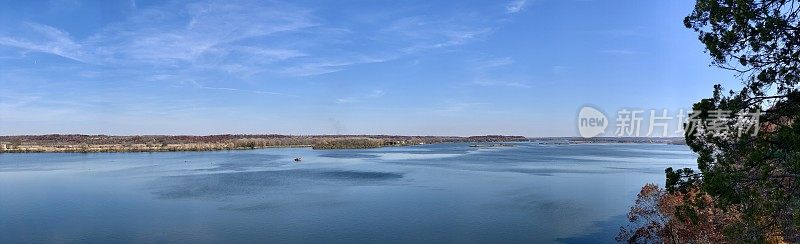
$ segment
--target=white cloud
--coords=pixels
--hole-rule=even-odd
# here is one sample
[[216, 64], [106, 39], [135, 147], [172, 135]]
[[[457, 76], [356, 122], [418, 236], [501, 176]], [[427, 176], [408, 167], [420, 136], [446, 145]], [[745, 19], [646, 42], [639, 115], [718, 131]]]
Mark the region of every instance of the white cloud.
[[[401, 18], [396, 20], [382, 30], [381, 32], [390, 37], [395, 41], [407, 42], [407, 46], [400, 49], [406, 54], [411, 54], [430, 49], [445, 48], [464, 44], [483, 35], [490, 33], [492, 29], [477, 21], [464, 16], [458, 16], [461, 18], [435, 18], [417, 16]], [[457, 21], [454, 19], [462, 19]]]
[[489, 103], [477, 102], [473, 102], [451, 101], [446, 101], [438, 108], [433, 110], [434, 113], [445, 113], [443, 114], [457, 113], [471, 110], [489, 105]]
[[387, 61], [393, 58], [375, 58], [361, 57], [359, 58], [351, 58], [350, 60], [342, 61], [331, 61], [332, 58], [319, 58], [315, 60], [302, 62], [298, 64], [289, 66], [283, 69], [280, 73], [296, 76], [309, 76], [318, 75], [336, 72], [343, 70], [348, 66], [361, 64], [378, 63]]
[[530, 85], [524, 82], [495, 79], [480, 78], [475, 80], [474, 79], [473, 84], [480, 86], [503, 86], [507, 87], [524, 88], [530, 88]]
[[81, 45], [72, 40], [68, 33], [51, 26], [35, 23], [25, 23], [24, 25], [30, 33], [30, 39], [21, 39], [5, 36], [0, 36], [0, 45], [8, 46], [23, 49], [29, 51], [47, 53], [78, 61], [82, 62], [86, 62]]
[[381, 97], [386, 93], [382, 90], [375, 90], [370, 94], [366, 96], [370, 98], [376, 98]]
[[123, 68], [137, 68], [142, 65], [181, 70], [198, 68], [207, 69], [216, 69], [225, 72], [250, 75], [266, 70], [272, 63], [310, 55], [302, 50], [285, 47], [265, 47], [254, 44], [249, 45], [240, 43], [255, 38], [262, 38], [284, 32], [290, 32], [316, 26], [310, 11], [278, 3], [266, 5], [218, 3], [209, 1], [183, 5], [179, 4], [169, 4], [137, 10], [124, 21], [110, 24], [85, 39], [78, 41], [73, 40], [67, 32], [51, 26], [35, 23], [25, 23], [25, 32], [18, 31], [13, 33], [0, 34], [0, 45], [13, 47], [29, 51], [48, 53], [83, 62]]
[[[210, 2], [203, 2], [179, 6], [180, 11], [175, 13], [175, 5], [143, 10], [126, 21], [111, 26], [90, 38], [90, 42], [98, 45], [98, 53], [113, 62], [139, 62], [153, 64], [194, 63], [207, 54], [226, 54], [245, 51], [249, 55], [269, 56], [278, 59], [284, 59], [305, 55], [300, 52], [293, 50], [262, 49], [232, 44], [238, 41], [265, 36], [282, 32], [299, 30], [317, 25], [311, 19], [310, 12], [288, 6], [277, 5], [271, 6], [259, 6], [247, 4], [229, 4]], [[185, 17], [188, 17], [188, 24], [178, 24], [184, 22]]]
[[203, 85], [193, 80], [190, 80], [190, 83], [193, 87], [201, 89], [218, 90], [228, 91], [239, 92], [254, 93], [258, 94], [279, 95], [284, 95], [281, 93], [267, 91], [253, 90], [248, 90], [235, 88], [223, 87], [212, 87]]
[[357, 99], [351, 97], [348, 97], [344, 98], [340, 98], [336, 99], [336, 103], [339, 104], [344, 104], [353, 103], [357, 101]]
[[322, 62], [318, 63], [304, 63], [297, 65], [288, 67], [283, 69], [281, 73], [293, 76], [311, 76], [324, 74], [336, 72], [343, 70], [347, 66], [354, 64], [354, 62]]
[[528, 88], [531, 86], [526, 82], [522, 81], [521, 77], [512, 73], [514, 61], [511, 57], [503, 57], [501, 58], [493, 58], [478, 60], [474, 61], [475, 71], [475, 77], [470, 84], [474, 85], [488, 87], [494, 87], [492, 86], [503, 87]]
[[527, 1], [525, 0], [515, 0], [506, 5], [506, 9], [507, 13], [515, 13], [519, 12], [523, 10], [525, 6]]
[[[337, 72], [355, 65], [384, 62], [434, 49], [454, 47], [465, 44], [491, 32], [495, 23], [478, 15], [443, 14], [408, 17], [389, 14], [383, 16], [390, 24], [386, 26], [377, 25], [371, 28], [348, 29], [348, 25], [331, 24], [314, 15], [314, 11], [282, 3], [205, 1], [196, 3], [174, 2], [157, 6], [139, 6], [123, 21], [112, 23], [79, 40], [72, 39], [68, 32], [50, 26], [33, 23], [29, 24], [34, 35], [0, 34], [0, 44], [25, 50], [48, 53], [83, 62], [123, 70], [149, 70], [156, 74], [165, 72], [189, 77], [200, 71], [221, 72], [242, 79], [255, 77], [263, 72], [292, 76], [313, 76]], [[366, 35], [371, 44], [385, 48], [370, 50], [352, 46], [354, 41]], [[135, 0], [129, 3], [134, 8]]]
[[344, 104], [355, 103], [370, 99], [376, 99], [382, 97], [385, 93], [385, 91], [379, 89], [375, 89], [377, 90], [374, 90], [370, 93], [362, 96], [356, 97], [345, 97], [336, 99], [335, 103], [340, 104]]

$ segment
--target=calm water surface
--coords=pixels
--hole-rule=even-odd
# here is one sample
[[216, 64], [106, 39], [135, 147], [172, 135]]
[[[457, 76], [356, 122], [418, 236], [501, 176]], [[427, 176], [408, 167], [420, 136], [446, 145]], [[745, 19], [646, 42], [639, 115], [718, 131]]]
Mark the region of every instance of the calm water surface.
[[[201, 152], [58, 154], [0, 154], [0, 243], [82, 242], [99, 243], [122, 242], [185, 242], [350, 243], [443, 242], [596, 243], [611, 242], [641, 186], [648, 182], [663, 184], [665, 167], [694, 167], [695, 157], [686, 146], [645, 144], [540, 145], [522, 142], [514, 147], [492, 148], [471, 148], [466, 144], [441, 144], [379, 149], [318, 151], [304, 148]], [[305, 160], [296, 164], [292, 159], [300, 156]]]

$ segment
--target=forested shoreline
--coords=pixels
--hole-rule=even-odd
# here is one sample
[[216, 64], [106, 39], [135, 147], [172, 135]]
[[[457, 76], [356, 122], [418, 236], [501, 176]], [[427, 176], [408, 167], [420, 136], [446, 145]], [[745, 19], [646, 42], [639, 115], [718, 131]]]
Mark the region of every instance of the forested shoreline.
[[57, 135], [50, 135], [0, 136], [0, 153], [51, 152], [147, 152], [170, 151], [201, 151], [250, 149], [276, 147], [311, 147], [315, 149], [333, 149], [372, 148], [390, 146], [402, 146], [423, 144], [468, 142], [472, 143], [487, 142], [508, 142], [529, 141], [525, 136], [511, 136], [495, 135], [460, 137], [456, 136], [402, 136], [380, 135], [233, 135], [232, 134], [199, 136], [185, 135], [151, 135], [129, 136], [91, 135]]

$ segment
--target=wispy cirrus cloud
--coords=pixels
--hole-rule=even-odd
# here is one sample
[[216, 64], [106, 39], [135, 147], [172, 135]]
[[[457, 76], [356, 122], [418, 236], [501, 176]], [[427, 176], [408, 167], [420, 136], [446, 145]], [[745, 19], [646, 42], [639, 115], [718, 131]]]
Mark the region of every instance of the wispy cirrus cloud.
[[368, 94], [356, 97], [347, 97], [337, 98], [334, 103], [341, 104], [347, 104], [360, 102], [366, 100], [372, 99], [376, 99], [381, 97], [385, 94], [384, 90], [383, 90], [378, 89], [374, 90]]
[[[193, 3], [176, 2], [139, 8], [133, 1], [131, 7], [134, 11], [122, 21], [112, 23], [78, 40], [74, 39], [65, 31], [48, 25], [33, 23], [28, 24], [34, 35], [20, 35], [0, 32], [0, 44], [25, 50], [53, 54], [81, 62], [112, 67], [142, 70], [141, 66], [157, 67], [157, 73], [167, 69], [173, 72], [199, 70], [213, 70], [241, 77], [249, 77], [264, 72], [292, 76], [316, 76], [340, 71], [355, 65], [384, 62], [429, 50], [459, 46], [491, 33], [496, 23], [477, 14], [463, 13], [446, 13], [439, 15], [386, 15], [388, 25], [374, 25], [375, 28], [354, 27], [347, 25], [332, 25], [328, 20], [316, 15], [314, 10], [280, 2], [220, 1], [202, 1]], [[353, 40], [367, 41], [370, 45], [385, 46], [380, 49], [362, 49]]]
[[460, 101], [446, 100], [441, 103], [439, 107], [432, 110], [435, 114], [450, 114], [463, 112], [491, 105], [490, 103], [478, 102], [470, 102]]
[[86, 62], [86, 56], [81, 45], [74, 41], [67, 32], [58, 29], [51, 26], [29, 22], [21, 24], [27, 37], [22, 37], [0, 36], [0, 45], [13, 47], [28, 51], [47, 53], [59, 56], [81, 62]]
[[360, 57], [352, 57], [347, 60], [337, 60], [338, 58], [322, 57], [324, 58], [314, 58], [284, 68], [279, 72], [294, 76], [310, 76], [331, 73], [343, 70], [349, 66], [361, 64], [376, 63], [385, 62], [394, 58], [382, 58]]
[[72, 38], [66, 31], [47, 25], [35, 23], [24, 23], [20, 26], [23, 31], [0, 33], [0, 46], [6, 46], [20, 49], [24, 52], [39, 52], [51, 54], [86, 63], [111, 67], [142, 70], [141, 66], [159, 67], [156, 69], [188, 70], [193, 69], [212, 69], [239, 75], [250, 75], [267, 69], [273, 63], [310, 55], [303, 51], [288, 47], [269, 47], [247, 42], [252, 39], [267, 38], [278, 33], [297, 31], [318, 25], [314, 20], [309, 10], [298, 8], [285, 4], [255, 4], [251, 2], [222, 2], [207, 1], [185, 4], [175, 3], [147, 8], [137, 11], [123, 21], [110, 24], [85, 38], [78, 40]]
[[510, 81], [506, 79], [497, 79], [481, 78], [477, 78], [471, 83], [480, 86], [502, 86], [506, 87], [525, 88], [530, 88], [530, 85], [524, 82], [516, 81]]
[[524, 88], [528, 88], [531, 86], [525, 80], [513, 74], [506, 68], [514, 64], [514, 60], [509, 57], [497, 58], [483, 59], [474, 61], [475, 65], [475, 77], [471, 83], [472, 85], [488, 87], [503, 87]]
[[247, 89], [242, 89], [226, 87], [216, 87], [206, 86], [201, 84], [196, 81], [190, 79], [189, 83], [195, 88], [201, 89], [216, 90], [239, 92], [254, 93], [258, 94], [279, 95], [283, 95], [282, 93], [266, 91], [255, 90]]
[[506, 5], [506, 12], [511, 14], [519, 12], [523, 10], [527, 2], [527, 0], [514, 0]]
[[268, 6], [214, 2], [202, 2], [178, 6], [181, 12], [173, 13], [176, 6], [166, 6], [144, 10], [124, 22], [111, 25], [87, 40], [97, 46], [97, 54], [110, 62], [140, 62], [148, 64], [173, 64], [183, 62], [189, 64], [200, 61], [201, 57], [207, 60], [221, 60], [233, 53], [247, 52], [248, 56], [269, 56], [281, 59], [302, 56], [299, 52], [293, 52], [285, 50], [271, 50], [243, 45], [237, 45], [235, 42], [253, 38], [263, 37], [282, 32], [299, 30], [317, 25], [313, 20], [309, 11], [285, 5], [272, 5]]
[[459, 16], [459, 18], [444, 18], [432, 19], [429, 17], [418, 16], [399, 18], [380, 31], [396, 40], [407, 42], [406, 46], [400, 49], [406, 54], [419, 52], [425, 50], [449, 47], [461, 45], [491, 32], [492, 28], [485, 23], [480, 23], [480, 21], [470, 20], [470, 16]]

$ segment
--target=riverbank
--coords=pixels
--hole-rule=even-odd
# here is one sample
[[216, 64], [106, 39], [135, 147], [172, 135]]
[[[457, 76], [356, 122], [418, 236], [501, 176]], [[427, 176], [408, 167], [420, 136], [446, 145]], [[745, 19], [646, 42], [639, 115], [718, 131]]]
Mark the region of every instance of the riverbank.
[[340, 149], [373, 148], [391, 146], [403, 146], [425, 144], [467, 142], [471, 143], [490, 142], [512, 142], [529, 141], [524, 136], [509, 136], [495, 135], [460, 137], [450, 136], [400, 136], [378, 135], [319, 135], [305, 136], [283, 135], [219, 135], [197, 136], [151, 135], [141, 136], [78, 135], [51, 135], [0, 136], [0, 153], [72, 152], [80, 153], [97, 152], [144, 152], [189, 151], [238, 150], [275, 147], [311, 147], [315, 149]]

